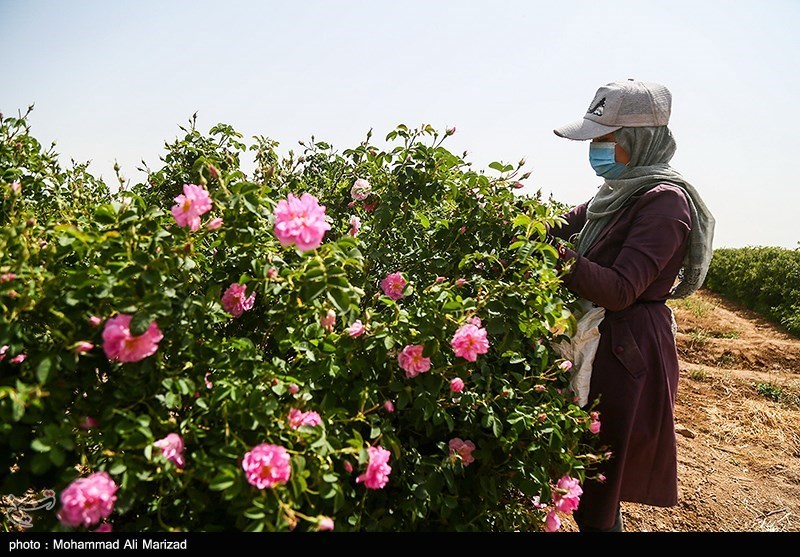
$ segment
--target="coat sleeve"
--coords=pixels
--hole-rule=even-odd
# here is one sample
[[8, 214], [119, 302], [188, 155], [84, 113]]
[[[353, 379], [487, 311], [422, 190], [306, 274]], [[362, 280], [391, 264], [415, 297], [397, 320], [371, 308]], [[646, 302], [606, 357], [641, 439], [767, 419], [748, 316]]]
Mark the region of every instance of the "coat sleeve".
[[559, 227], [550, 229], [549, 232], [554, 236], [563, 240], [568, 241], [571, 236], [579, 232], [585, 224], [586, 218], [587, 203], [582, 203], [561, 216], [568, 222]]
[[564, 279], [565, 286], [578, 295], [611, 311], [619, 311], [631, 306], [653, 282], [668, 263], [683, 246], [690, 231], [691, 218], [687, 199], [679, 188], [658, 186], [643, 196], [635, 205], [636, 215], [633, 220], [626, 239], [611, 267], [604, 267], [568, 249], [565, 258], [573, 260], [571, 269]]

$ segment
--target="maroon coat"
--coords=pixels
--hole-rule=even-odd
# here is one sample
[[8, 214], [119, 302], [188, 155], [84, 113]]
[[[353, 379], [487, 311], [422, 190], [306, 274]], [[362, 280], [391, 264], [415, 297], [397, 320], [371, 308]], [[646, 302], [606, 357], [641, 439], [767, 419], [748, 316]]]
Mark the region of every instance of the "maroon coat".
[[[691, 222], [689, 205], [684, 193], [675, 186], [663, 184], [650, 190], [618, 213], [584, 257], [567, 249], [567, 257], [574, 259], [572, 268], [564, 283], [573, 293], [607, 309], [599, 329], [601, 336], [593, 366], [589, 399], [590, 406], [598, 396], [601, 425], [600, 439], [613, 453], [612, 459], [603, 464], [602, 471], [608, 479], [603, 483], [586, 481], [577, 515], [583, 523], [600, 528], [610, 528], [614, 523], [619, 500], [663, 507], [677, 505], [677, 462], [674, 415], [679, 368], [670, 310], [664, 303], [679, 271], [687, 247]], [[566, 214], [567, 224], [552, 233], [565, 240], [581, 229], [586, 219], [585, 202]]]

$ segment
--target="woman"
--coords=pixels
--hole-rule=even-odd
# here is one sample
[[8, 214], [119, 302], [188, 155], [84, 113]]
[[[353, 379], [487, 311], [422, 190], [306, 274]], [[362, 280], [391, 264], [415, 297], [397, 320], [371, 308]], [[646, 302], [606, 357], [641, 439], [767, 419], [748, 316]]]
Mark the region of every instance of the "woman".
[[672, 311], [664, 302], [671, 297], [686, 297], [702, 285], [711, 259], [714, 220], [694, 187], [668, 164], [677, 147], [668, 126], [671, 108], [671, 94], [663, 85], [630, 80], [610, 83], [600, 88], [583, 119], [555, 130], [556, 135], [575, 140], [591, 140], [588, 158], [597, 175], [605, 179], [594, 197], [565, 214], [566, 224], [551, 231], [552, 235], [573, 244], [575, 249], [559, 244], [560, 261], [568, 270], [563, 283], [589, 307], [600, 308], [599, 335], [589, 351], [588, 405], [599, 399], [596, 408], [602, 420], [600, 440], [612, 450], [612, 458], [604, 464], [605, 483], [588, 480], [574, 517], [581, 531], [622, 531], [621, 501], [665, 507], [677, 505], [677, 464], [674, 411], [679, 370]]

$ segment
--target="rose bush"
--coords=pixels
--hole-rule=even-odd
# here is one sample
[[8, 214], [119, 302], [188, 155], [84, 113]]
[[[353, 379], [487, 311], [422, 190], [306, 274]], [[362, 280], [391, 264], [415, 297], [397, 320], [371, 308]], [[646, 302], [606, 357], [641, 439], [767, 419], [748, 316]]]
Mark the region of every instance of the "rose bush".
[[[568, 293], [562, 288], [554, 249], [545, 242], [545, 231], [563, 207], [554, 201], [517, 193], [521, 165], [493, 164], [494, 178], [447, 150], [434, 128], [398, 126], [380, 147], [370, 138], [340, 153], [322, 141], [303, 142], [301, 154], [278, 155], [276, 141], [257, 136], [250, 147], [257, 163], [249, 176], [239, 166], [247, 147], [234, 129], [221, 124], [200, 135], [193, 120], [183, 136], [167, 146], [162, 167], [131, 187], [121, 176], [114, 192], [79, 164], [62, 170], [53, 149], [44, 150], [30, 132], [27, 115], [0, 118], [0, 448], [3, 459], [2, 493], [53, 488], [60, 494], [58, 514], [36, 513], [36, 529], [85, 528], [145, 531], [296, 530], [552, 530], [561, 508], [577, 506], [578, 483], [600, 472], [606, 456], [589, 429], [597, 420], [576, 405], [568, 388], [568, 369], [549, 346], [554, 334], [574, 328]], [[90, 512], [80, 511], [81, 500], [96, 501]]]

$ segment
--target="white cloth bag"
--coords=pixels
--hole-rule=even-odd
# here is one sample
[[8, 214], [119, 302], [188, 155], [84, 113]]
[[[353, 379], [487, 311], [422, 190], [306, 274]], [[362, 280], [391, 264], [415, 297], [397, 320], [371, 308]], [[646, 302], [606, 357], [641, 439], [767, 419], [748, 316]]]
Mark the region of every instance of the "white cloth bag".
[[594, 307], [592, 303], [584, 299], [580, 304], [581, 313], [578, 319], [576, 332], [570, 339], [553, 344], [554, 348], [560, 353], [562, 357], [572, 362], [571, 375], [569, 385], [571, 390], [578, 398], [577, 403], [582, 407], [586, 405], [588, 401], [593, 363], [600, 339], [599, 327], [605, 315], [605, 307]]

